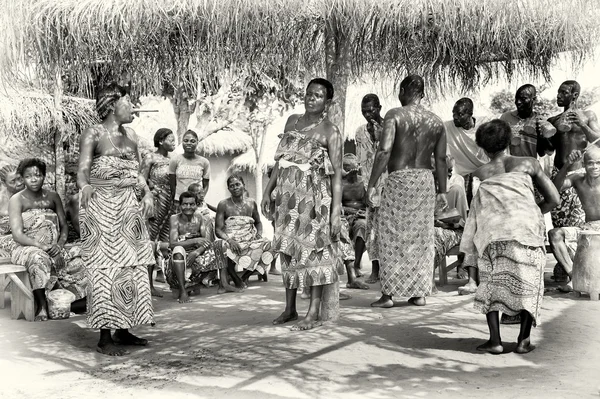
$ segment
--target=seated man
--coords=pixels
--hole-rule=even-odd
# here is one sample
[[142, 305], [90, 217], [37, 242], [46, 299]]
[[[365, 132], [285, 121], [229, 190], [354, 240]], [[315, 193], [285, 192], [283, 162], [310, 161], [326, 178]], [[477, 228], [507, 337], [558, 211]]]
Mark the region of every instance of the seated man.
[[[434, 244], [435, 248], [434, 269], [441, 267], [443, 259], [445, 258], [447, 252], [454, 247], [460, 244], [463, 232], [464, 221], [462, 219], [459, 223], [449, 224], [436, 220], [434, 223], [435, 237]], [[434, 282], [432, 290], [433, 293], [437, 293], [437, 289]]]
[[342, 246], [348, 279], [347, 288], [362, 289], [369, 289], [368, 285], [356, 279], [362, 275], [360, 271], [361, 260], [365, 249], [366, 225], [366, 192], [364, 183], [358, 174], [359, 170], [359, 165], [358, 158], [353, 154], [345, 154], [343, 158], [342, 185], [342, 204], [343, 208], [342, 223], [342, 233], [340, 237], [340, 243]]
[[25, 186], [24, 190], [12, 196], [9, 202], [9, 216], [13, 242], [11, 246], [11, 263], [25, 266], [28, 272], [36, 306], [35, 321], [46, 321], [48, 317], [46, 294], [54, 288], [60, 288], [68, 290], [75, 294], [75, 301], [72, 305], [73, 311], [81, 312], [85, 307], [85, 299], [89, 284], [82, 261], [75, 249], [71, 252], [64, 249], [68, 234], [65, 214], [60, 197], [54, 192], [42, 188], [46, 174], [46, 164], [40, 160], [35, 158], [22, 160], [16, 171], [23, 179]]
[[[172, 250], [171, 261], [167, 262], [165, 273], [167, 282], [173, 291], [178, 290], [179, 294], [178, 302], [182, 303], [189, 302], [188, 290], [198, 290], [206, 274], [219, 268], [219, 264], [216, 259], [213, 244], [206, 236], [206, 229], [203, 229], [203, 220], [196, 215], [197, 206], [195, 194], [183, 192], [179, 198], [181, 212], [170, 217], [170, 246]], [[232, 292], [238, 291], [227, 283], [226, 273], [221, 273], [220, 286], [217, 293]], [[188, 267], [190, 272], [189, 279], [186, 282]]]
[[[574, 188], [581, 202], [585, 215], [585, 223], [579, 227], [562, 227], [549, 230], [549, 239], [555, 257], [559, 263], [563, 265], [569, 277], [572, 277], [573, 260], [577, 249], [577, 241], [582, 230], [589, 230], [600, 231], [600, 148], [593, 146], [583, 154], [584, 172], [569, 174], [569, 168], [574, 164], [580, 161], [582, 157], [582, 152], [578, 150], [573, 151], [568, 157], [566, 162], [555, 177], [554, 182], [555, 186], [561, 191], [571, 188]], [[567, 292], [572, 291], [572, 281], [558, 289]]]
[[[264, 281], [267, 281], [267, 271], [275, 256], [271, 248], [272, 241], [262, 236], [262, 225], [256, 202], [252, 199], [245, 196], [245, 184], [242, 177], [234, 174], [227, 179], [227, 186], [232, 196], [219, 202], [215, 222], [215, 231], [217, 238], [215, 245], [217, 255], [223, 263], [227, 263], [227, 268], [235, 283], [236, 287], [241, 288], [245, 287], [249, 278], [253, 273], [258, 272]], [[241, 281], [235, 272], [236, 264], [244, 270]]]

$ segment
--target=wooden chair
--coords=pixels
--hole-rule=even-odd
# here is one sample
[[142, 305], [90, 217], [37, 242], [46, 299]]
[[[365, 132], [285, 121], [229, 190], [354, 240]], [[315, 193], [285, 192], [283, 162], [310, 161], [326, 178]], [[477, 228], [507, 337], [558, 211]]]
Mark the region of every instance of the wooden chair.
[[457, 267], [461, 263], [458, 260], [449, 265], [446, 264], [446, 256], [456, 256], [460, 254], [459, 247], [458, 245], [453, 247], [449, 250], [443, 258], [441, 264], [439, 268], [439, 285], [442, 286], [448, 284], [447, 272]]
[[5, 292], [10, 283], [11, 303], [11, 318], [14, 319], [24, 318], [28, 321], [33, 321], [35, 309], [34, 304], [34, 299], [28, 274], [24, 266], [10, 264], [10, 258], [0, 258], [0, 308], [5, 308]]

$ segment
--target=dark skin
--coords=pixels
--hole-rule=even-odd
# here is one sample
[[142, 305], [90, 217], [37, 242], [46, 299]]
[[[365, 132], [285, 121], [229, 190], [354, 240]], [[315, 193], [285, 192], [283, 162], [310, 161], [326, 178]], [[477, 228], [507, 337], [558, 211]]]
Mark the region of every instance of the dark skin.
[[[118, 99], [112, 106], [112, 112], [107, 115], [100, 125], [96, 125], [86, 129], [82, 133], [80, 139], [80, 154], [77, 178], [77, 183], [80, 190], [80, 200], [82, 208], [87, 208], [89, 202], [95, 195], [94, 187], [90, 185], [90, 172], [94, 157], [99, 156], [120, 156], [127, 153], [134, 153], [139, 163], [140, 157], [135, 132], [122, 125], [133, 122], [132, 105], [128, 95]], [[111, 356], [121, 356], [128, 353], [128, 351], [114, 344], [118, 343], [125, 345], [147, 345], [147, 340], [136, 337], [126, 329], [118, 329], [112, 337], [109, 329], [100, 329], [100, 339], [97, 346], [97, 352]], [[153, 196], [146, 183], [144, 177], [140, 174], [137, 179], [144, 188], [144, 197], [141, 204], [142, 208], [142, 216], [146, 218], [153, 213]]]
[[[366, 192], [364, 182], [358, 178], [358, 171], [353, 171], [342, 178], [342, 204], [345, 215], [350, 215], [365, 211], [366, 207]], [[346, 263], [346, 270], [348, 274], [348, 279], [347, 288], [360, 289], [369, 289], [368, 285], [357, 280], [360, 268], [360, 264], [365, 248], [365, 242], [361, 237], [357, 237], [354, 243], [355, 255], [354, 266], [350, 263]]]
[[[24, 189], [24, 185], [22, 177], [15, 171], [7, 173], [4, 183], [6, 187], [9, 197], [20, 191]], [[0, 216], [8, 216], [8, 204], [3, 202], [0, 206], [1, 206], [0, 212]]]
[[[228, 190], [230, 191], [231, 197], [225, 200], [219, 202], [215, 219], [215, 233], [217, 237], [226, 241], [233, 252], [239, 254], [242, 250], [238, 242], [237, 242], [225, 232], [225, 220], [233, 216], [248, 216], [254, 218], [254, 225], [257, 232], [255, 239], [262, 237], [262, 225], [257, 204], [253, 199], [248, 198], [244, 198], [245, 188], [244, 182], [236, 178], [231, 178], [228, 184]], [[242, 289], [246, 287], [248, 279], [254, 272], [245, 270], [240, 280], [236, 272], [235, 264], [231, 259], [227, 258], [228, 264], [228, 270], [235, 283], [236, 287]]]
[[[534, 106], [537, 100], [537, 94], [535, 89], [530, 88], [526, 88], [518, 90], [515, 95], [515, 105], [517, 109], [517, 115], [522, 119], [527, 119], [532, 117], [535, 115], [534, 110]], [[541, 156], [545, 154], [544, 150], [543, 137], [538, 128], [538, 134], [536, 148], [536, 153]], [[529, 154], [524, 154], [520, 144], [518, 145], [511, 145], [510, 150], [511, 154], [525, 156]]]
[[[195, 153], [198, 145], [198, 139], [194, 135], [190, 133], [185, 133], [182, 139], [182, 144], [184, 152], [183, 156], [187, 159], [197, 159], [201, 157]], [[171, 191], [175, 196], [177, 182], [175, 173], [169, 175], [170, 181]], [[202, 178], [202, 186], [204, 190], [205, 195], [209, 188], [210, 179], [206, 179]]]
[[[330, 212], [330, 233], [333, 240], [338, 240], [341, 229], [341, 203], [342, 185], [341, 180], [343, 140], [338, 128], [328, 120], [324, 120], [314, 127], [331, 103], [331, 99], [327, 97], [327, 91], [324, 86], [317, 84], [310, 84], [306, 91], [304, 102], [306, 111], [305, 115], [293, 115], [289, 117], [285, 127], [285, 131], [301, 130], [310, 126], [314, 126], [304, 133], [307, 137], [315, 139], [327, 150], [335, 172], [331, 178], [332, 201]], [[321, 324], [318, 319], [323, 286], [311, 286], [309, 310], [305, 318], [295, 326], [292, 330], [308, 330]], [[293, 320], [297, 320], [298, 316], [296, 309], [296, 297], [297, 289], [286, 289], [286, 307], [283, 313], [273, 321], [273, 324], [282, 324]], [[271, 194], [277, 183], [279, 166], [277, 162], [270, 179], [265, 188], [261, 205], [263, 215], [270, 215]]]
[[[433, 153], [435, 161], [435, 177], [438, 189], [437, 200], [441, 207], [447, 207], [446, 194], [447, 190], [446, 133], [441, 119], [431, 112], [424, 109], [420, 104], [424, 93], [406, 93], [402, 87], [399, 98], [403, 106], [389, 111], [385, 116], [383, 134], [376, 154], [372, 173], [369, 182], [367, 192], [368, 205], [373, 206], [372, 198], [375, 193], [375, 188], [378, 180], [387, 167], [389, 173], [404, 169], [432, 169], [431, 158]], [[371, 304], [370, 306], [388, 308], [394, 305], [391, 295], [383, 294], [379, 300]], [[425, 305], [425, 297], [409, 299], [410, 303], [420, 306]]]
[[[188, 264], [192, 264], [198, 256], [202, 255], [211, 245], [209, 240], [203, 236], [202, 219], [194, 216], [197, 207], [195, 198], [184, 198], [180, 205], [181, 213], [171, 216], [170, 221], [170, 241], [169, 245], [171, 249], [179, 246], [190, 252], [186, 254]], [[183, 255], [177, 253], [172, 256], [173, 264], [173, 270], [179, 284], [179, 303], [185, 303], [190, 302], [188, 294], [185, 285], [185, 263]]]
[[[489, 163], [481, 167], [473, 174], [483, 182], [486, 179], [498, 175], [511, 172], [520, 172], [528, 174], [544, 199], [538, 205], [542, 213], [547, 213], [559, 204], [560, 199], [559, 194], [552, 182], [543, 171], [539, 163], [536, 159], [529, 157], [517, 157], [508, 155], [501, 151], [494, 153], [486, 152], [490, 159]], [[479, 350], [488, 352], [494, 354], [502, 353], [504, 349], [501, 341], [499, 325], [499, 311], [488, 312], [486, 317], [490, 333], [490, 339], [485, 343], [476, 348]], [[518, 338], [518, 345], [514, 352], [521, 353], [526, 353], [531, 351], [536, 347], [530, 344], [530, 333], [533, 321], [533, 317], [529, 312], [522, 310], [520, 314], [521, 322], [521, 326]]]
[[[562, 116], [566, 115], [566, 121], [571, 124], [571, 130], [567, 132], [561, 132], [559, 129], [551, 138], [543, 140], [544, 146], [544, 150], [550, 152], [556, 151], [554, 162], [555, 167], [560, 170], [566, 163], [569, 155], [576, 150], [583, 151], [587, 145], [600, 137], [600, 125], [594, 112], [589, 110], [573, 112], [571, 108], [573, 104], [579, 97], [579, 92], [575, 91], [573, 87], [567, 84], [562, 84], [559, 88], [557, 95], [557, 105], [563, 107], [563, 113], [549, 118], [548, 121], [557, 127]], [[581, 161], [571, 165], [571, 170], [575, 170], [582, 167]]]
[[[57, 193], [43, 189], [42, 187], [45, 177], [36, 166], [27, 168], [23, 172], [23, 179], [25, 186], [24, 190], [13, 195], [9, 201], [9, 218], [12, 235], [15, 242], [23, 246], [34, 246], [46, 252], [58, 264], [62, 266], [64, 263], [61, 253], [67, 240], [68, 232], [65, 213], [62, 204], [61, 200]], [[24, 233], [22, 213], [33, 209], [51, 209], [56, 213], [60, 230], [60, 234], [56, 244], [44, 244], [29, 237]], [[45, 293], [45, 289], [37, 289], [33, 291], [36, 306], [35, 321], [46, 321], [48, 318], [48, 307]]]

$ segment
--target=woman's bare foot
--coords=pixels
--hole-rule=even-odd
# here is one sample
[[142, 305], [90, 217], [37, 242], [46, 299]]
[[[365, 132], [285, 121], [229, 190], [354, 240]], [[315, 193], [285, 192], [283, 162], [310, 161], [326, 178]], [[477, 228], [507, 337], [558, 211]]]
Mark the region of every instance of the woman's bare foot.
[[101, 344], [99, 343], [96, 349], [97, 352], [105, 355], [112, 356], [121, 356], [129, 354], [129, 352], [124, 348], [116, 346], [114, 343], [110, 342], [110, 343]]
[[371, 274], [365, 281], [365, 283], [370, 284], [375, 284], [379, 282], [380, 280], [379, 276]]
[[242, 292], [243, 290], [232, 286], [228, 284], [229, 285], [224, 285], [219, 287], [217, 291], [217, 294], [222, 294], [230, 292]]
[[394, 303], [390, 296], [383, 295], [378, 301], [371, 303], [370, 307], [385, 308], [390, 308], [394, 306]]
[[436, 285], [434, 284], [432, 287], [431, 291], [431, 295], [435, 295], [439, 293], [439, 291]]
[[188, 295], [187, 290], [180, 290], [180, 292], [178, 300], [179, 303], [187, 303], [191, 302], [191, 300]]
[[163, 297], [163, 296], [162, 292], [157, 289], [153, 287], [151, 289], [151, 295], [155, 297]]
[[304, 331], [309, 330], [322, 325], [322, 321], [318, 320], [317, 316], [307, 315], [304, 319], [297, 324], [291, 327], [291, 331]]
[[48, 319], [48, 315], [46, 310], [43, 306], [35, 317], [34, 320], [35, 321], [47, 321]]
[[360, 268], [354, 268], [356, 277], [359, 278], [363, 276], [364, 275], [361, 270]]
[[298, 319], [298, 315], [297, 312], [289, 313], [288, 314], [285, 310], [280, 316], [273, 320], [273, 325], [278, 325], [286, 323], [290, 321], [294, 321]]
[[366, 284], [360, 281], [356, 280], [352, 281], [354, 282], [350, 282], [346, 284], [346, 288], [353, 289], [357, 289], [368, 290], [370, 287]]
[[468, 283], [465, 285], [458, 288], [458, 291], [459, 295], [467, 295], [476, 293], [477, 289], [477, 285], [475, 281], [470, 279]]
[[408, 300], [408, 303], [412, 304], [416, 306], [422, 306], [426, 305], [426, 301], [425, 297], [413, 297]]
[[529, 337], [522, 340], [519, 340], [518, 344], [515, 350], [513, 351], [516, 353], [523, 354], [528, 353], [534, 350], [536, 347], [530, 343], [530, 337]]
[[342, 292], [339, 292], [339, 300], [348, 300], [352, 298], [351, 296]]
[[493, 343], [489, 340], [483, 344], [479, 346], [476, 348], [478, 351], [482, 351], [487, 352], [493, 354], [500, 354], [502, 353], [504, 349], [502, 345]]
[[145, 346], [149, 343], [147, 339], [139, 338], [132, 334], [127, 330], [118, 330], [112, 335], [113, 342], [122, 345], [141, 346]]
[[166, 282], [165, 278], [164, 273], [163, 271], [159, 269], [156, 274], [155, 281], [160, 283], [164, 283]]

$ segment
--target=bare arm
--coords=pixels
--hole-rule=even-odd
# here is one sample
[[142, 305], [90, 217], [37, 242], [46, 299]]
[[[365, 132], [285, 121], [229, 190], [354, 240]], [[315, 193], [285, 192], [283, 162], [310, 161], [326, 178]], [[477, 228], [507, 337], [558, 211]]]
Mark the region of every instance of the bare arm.
[[387, 167], [392, 149], [394, 144], [396, 133], [396, 119], [395, 114], [390, 110], [386, 115], [384, 121], [382, 134], [378, 149], [376, 153], [375, 158], [368, 185], [367, 191], [375, 187], [379, 179]]
[[597, 117], [593, 111], [584, 111], [585, 116], [589, 119], [587, 124], [583, 123], [580, 125], [582, 129], [585, 134], [588, 141], [592, 142], [599, 138], [600, 138], [600, 125], [598, 121]]
[[277, 183], [277, 177], [279, 168], [278, 163], [277, 161], [274, 166], [270, 177], [265, 187], [263, 195], [263, 198], [268, 198], [270, 199], [271, 194]]
[[82, 132], [80, 139], [80, 150], [77, 177], [77, 184], [80, 190], [87, 185], [89, 185], [90, 179], [90, 171], [97, 142], [97, 134], [93, 128], [87, 128]]
[[532, 176], [533, 180], [544, 199], [543, 201], [538, 204], [543, 214], [549, 212], [560, 204], [560, 196], [558, 191], [548, 176], [544, 172], [537, 160], [532, 160], [531, 163], [533, 169]]
[[210, 180], [211, 179], [205, 178], [202, 180], [204, 192], [206, 194], [208, 192]]
[[176, 191], [177, 180], [176, 179], [176, 172], [178, 164], [176, 159], [171, 159], [169, 166], [169, 182], [171, 194], [171, 199], [173, 200], [175, 199]]
[[228, 240], [229, 238], [224, 229], [225, 225], [224, 223], [225, 219], [225, 215], [226, 209], [225, 201], [221, 201], [218, 205], [215, 220], [215, 233], [216, 237], [224, 240]]
[[33, 246], [41, 249], [46, 250], [45, 246], [37, 241], [29, 237], [24, 233], [23, 228], [21, 194], [16, 194], [10, 198], [8, 207], [10, 227], [14, 241], [19, 244], [25, 246]]
[[68, 228], [67, 221], [64, 209], [60, 198], [58, 194], [54, 192], [51, 192], [50, 195], [55, 205], [55, 209], [57, 216], [60, 230], [60, 234], [58, 239], [57, 246], [64, 247], [68, 237]]
[[434, 151], [435, 155], [436, 179], [437, 181], [438, 193], [447, 193], [447, 175], [448, 177], [446, 154], [446, 132], [442, 124], [441, 129], [441, 134], [439, 137]]
[[[342, 168], [342, 136], [338, 129], [334, 126], [331, 134], [328, 139], [328, 150], [330, 159], [333, 167], [334, 173], [332, 177], [332, 194], [331, 217], [339, 219], [341, 215], [342, 184], [341, 180]], [[337, 234], [339, 232], [332, 232], [333, 234]]]
[[253, 207], [252, 216], [255, 222], [254, 224], [257, 231], [257, 238], [262, 237], [263, 227], [262, 229], [262, 224], [260, 216], [258, 209], [258, 207], [255, 201], [253, 201]]
[[152, 157], [149, 153], [143, 160], [141, 164], [140, 173], [143, 177], [148, 183], [149, 187], [152, 184], [149, 180], [149, 173], [154, 163]]

